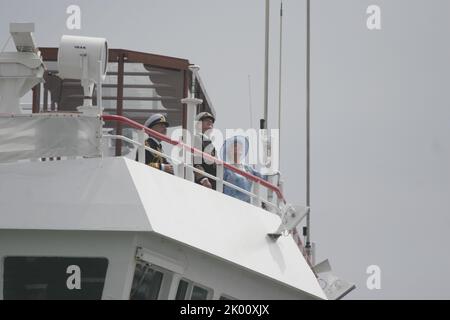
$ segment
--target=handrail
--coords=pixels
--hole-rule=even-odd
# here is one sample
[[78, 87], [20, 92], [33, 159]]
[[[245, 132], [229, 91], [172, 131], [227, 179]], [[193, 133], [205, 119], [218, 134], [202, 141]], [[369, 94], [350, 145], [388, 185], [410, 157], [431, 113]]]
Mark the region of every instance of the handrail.
[[[184, 167], [192, 169], [195, 172], [203, 175], [218, 182], [219, 178], [216, 176], [214, 176], [203, 171], [190, 165], [186, 164], [181, 161], [159, 151], [147, 146], [140, 143], [122, 135], [115, 135], [107, 134], [102, 136], [105, 138], [118, 139], [134, 144], [139, 147], [143, 146], [145, 150], [147, 150], [161, 157], [169, 159], [177, 165], [183, 165]], [[227, 181], [222, 181], [223, 184], [229, 187], [247, 195], [253, 198], [258, 198], [259, 196]], [[278, 210], [278, 207], [274, 204], [269, 201], [259, 198], [265, 205], [270, 206]]]
[[139, 123], [127, 118], [123, 116], [115, 115], [102, 115], [102, 119], [106, 121], [116, 121], [121, 123], [126, 124], [137, 129], [143, 130], [149, 135], [159, 140], [163, 141], [172, 145], [180, 147], [190, 152], [198, 155], [202, 155], [203, 158], [208, 160], [214, 162], [219, 165], [223, 165], [225, 169], [226, 168], [248, 179], [261, 185], [274, 192], [278, 197], [281, 200], [285, 203], [286, 201], [279, 187], [272, 184], [261, 178], [239, 169], [219, 159], [201, 151], [193, 147], [187, 145], [180, 141], [176, 141], [145, 126]]
[[[120, 121], [138, 129], [143, 129], [148, 134], [155, 138], [159, 139], [173, 145], [182, 147], [185, 149], [189, 150], [193, 153], [201, 154], [217, 164], [222, 165], [227, 168], [250, 179], [255, 182], [264, 182], [264, 186], [276, 193], [279, 198], [285, 203], [286, 202], [279, 188], [258, 177], [241, 170], [223, 161], [192, 147], [189, 146], [179, 141], [172, 140], [166, 136], [144, 126], [134, 121], [122, 116], [112, 115], [102, 115], [103, 120], [110, 121]], [[317, 275], [313, 268], [313, 263], [310, 256], [306, 253], [306, 249], [296, 228], [294, 228], [291, 235], [297, 246], [316, 277]], [[258, 197], [258, 196], [239, 187], [225, 181], [223, 181], [224, 184], [248, 195], [251, 197]], [[140, 146], [142, 144], [129, 138], [119, 135], [104, 135], [107, 137], [121, 139]], [[170, 160], [181, 163], [179, 160], [173, 159], [169, 156], [162, 153], [149, 147], [145, 146], [145, 150], [148, 150], [163, 157], [168, 157]], [[206, 176], [217, 180], [217, 177], [213, 177], [204, 171], [202, 174]], [[268, 201], [261, 200], [264, 204], [277, 207]], [[199, 170], [184, 163], [185, 166], [190, 168], [199, 173]]]

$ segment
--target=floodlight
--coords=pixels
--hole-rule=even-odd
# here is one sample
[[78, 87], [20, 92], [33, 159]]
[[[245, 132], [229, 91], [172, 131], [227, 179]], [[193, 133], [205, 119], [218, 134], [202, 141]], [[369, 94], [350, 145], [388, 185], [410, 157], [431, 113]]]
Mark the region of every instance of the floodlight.
[[[94, 83], [99, 84], [105, 79], [108, 61], [108, 47], [106, 39], [102, 38], [62, 35], [58, 55], [58, 76], [62, 79], [80, 79], [83, 87], [85, 97], [92, 97]], [[92, 106], [92, 99], [84, 99], [84, 106]]]

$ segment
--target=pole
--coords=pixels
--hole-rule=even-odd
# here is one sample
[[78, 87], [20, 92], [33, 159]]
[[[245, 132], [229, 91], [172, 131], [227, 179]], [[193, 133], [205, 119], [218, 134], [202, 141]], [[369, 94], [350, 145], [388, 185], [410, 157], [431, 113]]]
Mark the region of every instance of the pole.
[[102, 93], [102, 81], [103, 75], [102, 71], [103, 63], [105, 63], [100, 60], [98, 62], [100, 68], [99, 69], [99, 77], [97, 85], [97, 105], [100, 114], [103, 114]]
[[[121, 53], [118, 58], [118, 64], [117, 87], [116, 110], [116, 115], [123, 116], [123, 92], [124, 76], [124, 72], [125, 54]], [[115, 152], [115, 156], [122, 156], [122, 143], [121, 139], [116, 139]], [[122, 135], [122, 125], [118, 122], [116, 125], [116, 135]]]
[[252, 104], [251, 87], [251, 77], [252, 76], [248, 75], [248, 82], [249, 100], [249, 104], [250, 122], [250, 127], [253, 128], [253, 119]]
[[282, 87], [281, 82], [282, 84], [282, 38], [283, 16], [283, 1], [281, 0], [280, 7], [280, 21], [279, 50], [279, 97], [278, 106], [279, 104], [278, 113], [278, 128], [279, 132], [278, 149], [278, 156], [280, 160], [281, 158], [281, 115], [282, 117], [281, 108]]
[[[181, 100], [181, 103], [186, 104], [186, 130], [183, 130], [183, 139], [184, 143], [191, 147], [195, 146], [194, 145], [195, 119], [197, 108], [197, 106], [204, 101], [195, 97], [196, 77], [199, 67], [195, 65], [190, 65], [189, 68], [192, 76], [191, 89], [188, 97]], [[184, 163], [189, 165], [193, 165], [193, 154], [191, 151], [183, 150], [184, 158]], [[186, 167], [185, 174], [185, 179], [190, 181], [194, 181], [194, 173], [192, 168]]]
[[268, 127], [268, 77], [269, 69], [268, 71], [269, 61], [269, 23], [270, 13], [269, 0], [266, 0], [265, 11], [265, 68], [264, 91], [264, 111], [265, 129], [269, 128]]
[[[306, 54], [306, 141], [306, 195], [306, 206], [310, 208], [310, 0], [307, 0], [307, 12], [306, 23], [307, 27], [306, 44], [307, 49]], [[307, 229], [306, 238], [306, 248], [309, 257], [310, 255], [311, 242], [310, 239], [311, 235], [310, 214], [311, 210], [310, 209], [306, 217], [306, 225]]]

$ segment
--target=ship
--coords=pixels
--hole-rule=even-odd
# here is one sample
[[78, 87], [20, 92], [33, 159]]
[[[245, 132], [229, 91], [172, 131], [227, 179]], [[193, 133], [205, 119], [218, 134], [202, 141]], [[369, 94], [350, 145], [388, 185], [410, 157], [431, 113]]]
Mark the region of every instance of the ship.
[[[224, 300], [319, 299], [340, 299], [355, 287], [333, 275], [328, 261], [317, 264], [297, 229], [310, 210], [307, 206], [293, 205], [284, 197], [279, 173], [263, 178], [203, 152], [194, 146], [185, 135], [195, 130], [195, 116], [201, 112], [216, 113], [197, 66], [184, 59], [124, 49], [109, 48], [106, 38], [63, 36], [59, 47], [37, 47], [33, 35], [34, 23], [10, 23], [10, 32], [17, 52], [0, 52], [0, 299]], [[206, 175], [217, 184], [214, 190], [194, 182], [194, 174], [202, 173], [191, 163], [195, 154], [209, 159], [217, 165], [217, 175]], [[171, 126], [185, 129], [179, 140], [161, 134], [143, 125], [149, 114], [165, 114]], [[174, 174], [169, 174], [145, 164], [145, 151], [160, 155], [174, 165]], [[251, 191], [245, 190], [224, 180], [224, 170], [229, 170], [253, 182]], [[172, 152], [151, 149], [145, 142], [150, 136], [162, 141]], [[224, 187], [233, 188], [249, 196], [252, 201], [246, 202], [223, 193]], [[24, 110], [19, 99], [30, 90], [33, 98], [31, 110]]]

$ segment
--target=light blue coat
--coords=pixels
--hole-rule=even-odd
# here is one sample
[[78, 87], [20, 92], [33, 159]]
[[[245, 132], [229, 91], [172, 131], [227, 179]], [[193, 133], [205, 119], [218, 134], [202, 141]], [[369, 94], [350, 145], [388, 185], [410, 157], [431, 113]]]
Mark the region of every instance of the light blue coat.
[[[224, 168], [224, 181], [228, 182], [247, 191], [251, 192], [252, 188], [253, 182], [245, 177], [229, 169]], [[244, 148], [244, 157], [246, 157], [248, 152], [249, 145], [248, 138], [241, 136], [237, 136], [226, 140], [223, 145], [221, 153], [223, 161], [227, 162], [227, 149], [232, 147], [232, 144], [236, 142], [240, 143]], [[224, 185], [223, 189], [223, 193], [246, 202], [250, 203], [252, 198], [248, 195], [231, 187]], [[259, 177], [265, 179], [267, 178], [261, 176], [261, 174], [254, 169], [248, 165], [243, 165], [242, 170]]]

